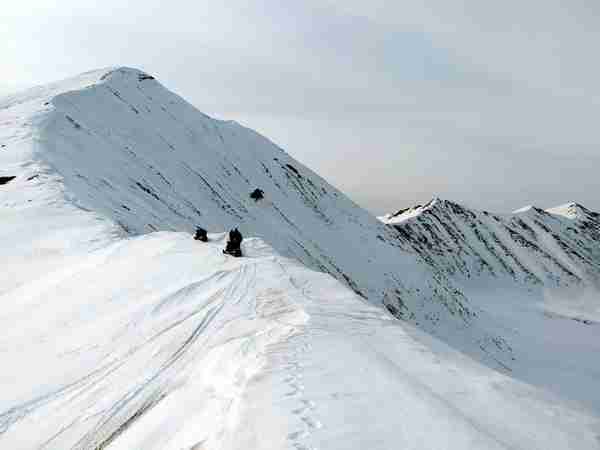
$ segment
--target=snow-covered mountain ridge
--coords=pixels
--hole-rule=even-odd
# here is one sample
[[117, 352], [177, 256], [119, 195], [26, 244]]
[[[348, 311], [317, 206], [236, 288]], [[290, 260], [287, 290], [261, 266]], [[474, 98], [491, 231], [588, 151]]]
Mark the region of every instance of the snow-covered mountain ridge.
[[507, 276], [518, 282], [556, 286], [598, 281], [600, 277], [600, 215], [574, 203], [546, 210], [535, 207], [527, 207], [510, 214], [493, 214], [486, 211], [475, 211], [448, 200], [434, 199], [425, 205], [411, 208], [380, 218], [383, 222], [393, 226], [402, 235], [399, 239], [404, 245], [409, 245], [432, 265], [452, 276], [467, 278], [482, 276], [500, 277]]
[[[597, 327], [570, 320], [549, 320], [535, 308], [521, 310], [501, 302], [483, 303], [479, 293], [442, 267], [432, 266], [399, 231], [378, 221], [265, 138], [239, 125], [209, 118], [139, 70], [121, 68], [97, 71], [0, 100], [0, 242], [5, 270], [0, 271], [0, 448], [21, 449], [191, 450], [292, 449], [596, 449], [600, 447], [600, 395], [597, 386]], [[234, 259], [221, 254], [227, 228], [242, 229], [244, 258]], [[193, 241], [189, 232], [198, 224], [212, 231], [207, 244]], [[529, 328], [531, 336], [504, 318], [512, 310]], [[543, 343], [530, 338], [540, 334], [538, 320], [553, 327]], [[257, 187], [265, 191], [265, 199], [256, 203], [248, 194]], [[455, 350], [466, 352], [489, 366], [504, 368], [500, 374]], [[395, 320], [380, 304], [404, 320]], [[512, 352], [503, 337], [516, 344]], [[548, 353], [553, 346], [560, 357]]]
[[477, 211], [448, 200], [434, 199], [425, 205], [408, 208], [379, 219], [399, 233], [398, 241], [404, 246], [409, 246], [426, 260], [431, 267], [443, 272], [455, 282], [475, 306], [486, 312], [505, 330], [503, 335], [510, 341], [515, 359], [508, 364], [514, 376], [535, 384], [539, 384], [597, 407], [600, 403], [600, 395], [596, 395], [597, 365], [592, 355], [600, 351], [600, 221], [600, 215], [574, 202], [546, 210], [532, 206], [520, 209], [511, 214], [495, 214], [485, 211]]
[[[47, 263], [44, 275], [29, 271], [31, 263], [13, 258], [19, 251], [8, 252], [13, 273], [29, 279], [2, 296], [0, 352], [3, 363], [0, 397], [0, 447], [14, 449], [175, 450], [384, 449], [399, 447], [410, 449], [598, 449], [598, 418], [577, 406], [480, 365], [365, 301], [326, 274], [310, 271], [293, 260], [282, 258], [259, 239], [247, 239], [243, 245], [245, 258], [235, 259], [221, 254], [225, 236], [212, 234], [208, 244], [198, 244], [187, 233], [159, 232], [132, 238], [116, 238], [109, 227], [95, 229], [94, 240], [58, 250], [62, 236], [54, 234], [54, 250], [36, 265]], [[38, 220], [45, 226], [71, 223], [75, 215], [45, 215]], [[84, 235], [93, 230], [80, 222]]]
[[[332, 275], [375, 304], [385, 303], [397, 315], [449, 340], [456, 339], [459, 346], [472, 354], [479, 354], [490, 364], [511, 361], [510, 348], [492, 325], [483, 318], [474, 319], [478, 313], [442, 271], [432, 271], [421, 257], [397, 239], [397, 233], [366, 212], [316, 174], [290, 157], [272, 142], [235, 122], [212, 119], [160, 85], [153, 77], [135, 69], [118, 68], [90, 72], [68, 80], [15, 95], [0, 102], [4, 135], [0, 135], [2, 142], [2, 175], [19, 176], [15, 182], [27, 181], [47, 190], [49, 186], [61, 191], [67, 202], [106, 218], [130, 235], [160, 230], [191, 232], [197, 224], [215, 232], [237, 227], [246, 235], [261, 237], [283, 255], [297, 259], [309, 267]], [[248, 196], [256, 187], [265, 191], [265, 199], [257, 203]]]

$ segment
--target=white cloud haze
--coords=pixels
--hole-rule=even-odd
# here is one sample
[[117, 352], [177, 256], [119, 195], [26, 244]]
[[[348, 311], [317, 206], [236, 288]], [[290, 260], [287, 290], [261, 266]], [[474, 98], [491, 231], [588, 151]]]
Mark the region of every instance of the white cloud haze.
[[438, 195], [481, 208], [505, 212], [530, 203], [545, 207], [574, 200], [600, 211], [600, 137], [596, 123], [600, 113], [600, 65], [594, 55], [600, 35], [600, 6], [588, 1], [441, 1], [337, 0], [293, 2], [260, 1], [192, 2], [148, 0], [62, 1], [23, 0], [3, 6], [0, 34], [2, 61], [0, 94], [14, 88], [51, 81], [103, 66], [126, 65], [144, 69], [207, 113], [238, 120], [266, 135], [373, 212], [391, 211]]

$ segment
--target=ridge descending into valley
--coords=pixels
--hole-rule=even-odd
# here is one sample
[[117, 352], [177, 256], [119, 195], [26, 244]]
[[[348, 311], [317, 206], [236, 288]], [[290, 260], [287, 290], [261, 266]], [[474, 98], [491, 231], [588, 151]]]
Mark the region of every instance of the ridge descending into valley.
[[[282, 255], [297, 259], [308, 267], [330, 274], [373, 303], [379, 305], [386, 303], [397, 315], [450, 342], [494, 367], [504, 367], [511, 359], [510, 348], [491, 319], [480, 316], [442, 270], [431, 270], [421, 256], [399, 240], [397, 232], [383, 224], [309, 169], [293, 159], [269, 140], [235, 122], [212, 119], [160, 85], [153, 77], [136, 69], [118, 68], [90, 72], [49, 86], [36, 88], [0, 101], [4, 127], [0, 135], [4, 147], [2, 173], [61, 190], [68, 202], [107, 218], [129, 235], [158, 231], [192, 231], [197, 224], [213, 232], [239, 227], [243, 234], [261, 237]], [[257, 187], [265, 192], [264, 200], [256, 202], [248, 196]]]
[[545, 210], [531, 206], [518, 210], [511, 214], [495, 214], [485, 211], [477, 211], [448, 200], [434, 199], [427, 204], [405, 209], [379, 218], [400, 234], [398, 239], [402, 246], [409, 246], [426, 260], [431, 267], [448, 275], [475, 306], [489, 315], [505, 330], [503, 334], [512, 345], [514, 359], [508, 365], [514, 375], [532, 383], [539, 384], [585, 403], [600, 410], [600, 393], [594, 387], [598, 381], [598, 365], [594, 356], [600, 351], [600, 215], [574, 202]]
[[[504, 217], [470, 211], [454, 203], [438, 201], [379, 221], [267, 139], [236, 123], [209, 118], [139, 69], [119, 68], [95, 71], [0, 99], [0, 239], [5, 270], [0, 271], [0, 448], [58, 450], [239, 450], [488, 449], [551, 450], [600, 448], [599, 329], [597, 325], [598, 215], [574, 204], [546, 212], [535, 209]], [[243, 258], [224, 256], [225, 231], [236, 226], [244, 233]], [[191, 233], [198, 224], [209, 230], [207, 244], [192, 240]], [[256, 201], [248, 195], [256, 188], [264, 190], [264, 199]]]

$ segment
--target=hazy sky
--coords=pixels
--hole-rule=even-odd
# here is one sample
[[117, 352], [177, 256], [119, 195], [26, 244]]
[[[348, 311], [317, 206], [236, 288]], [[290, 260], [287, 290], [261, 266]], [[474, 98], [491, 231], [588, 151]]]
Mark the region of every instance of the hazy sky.
[[546, 207], [574, 200], [600, 211], [600, 60], [597, 55], [600, 38], [600, 3], [590, 0], [454, 0], [306, 0], [299, 2], [230, 0], [226, 2], [143, 0], [20, 0], [3, 3], [0, 21], [0, 94], [19, 87], [49, 82], [96, 68], [121, 64], [141, 68], [208, 114], [236, 120], [263, 133], [370, 210], [380, 214], [439, 196], [489, 210], [508, 211], [530, 203]]

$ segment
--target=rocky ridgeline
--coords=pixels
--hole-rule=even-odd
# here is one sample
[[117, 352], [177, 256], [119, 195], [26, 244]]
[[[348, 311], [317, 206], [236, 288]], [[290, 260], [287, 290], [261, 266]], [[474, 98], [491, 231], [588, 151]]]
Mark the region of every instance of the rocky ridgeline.
[[570, 285], [595, 280], [600, 276], [600, 215], [576, 204], [545, 210], [535, 207], [528, 207], [511, 214], [495, 214], [484, 211], [476, 211], [447, 200], [435, 199], [425, 205], [408, 208], [380, 218], [398, 233], [397, 239], [404, 245], [408, 245], [418, 253], [433, 267], [453, 277], [468, 279], [475, 277], [509, 278], [519, 283], [530, 283], [535, 285], [554, 286]]

